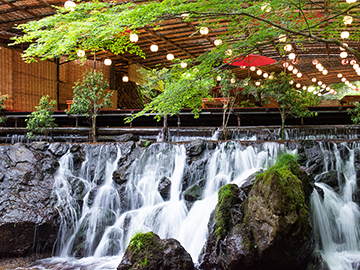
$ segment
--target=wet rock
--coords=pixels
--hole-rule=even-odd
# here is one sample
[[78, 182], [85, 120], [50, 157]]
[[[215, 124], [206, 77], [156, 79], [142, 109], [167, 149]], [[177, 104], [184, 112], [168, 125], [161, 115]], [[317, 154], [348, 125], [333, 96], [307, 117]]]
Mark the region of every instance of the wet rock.
[[334, 170], [329, 170], [331, 171], [325, 172], [316, 176], [315, 179], [316, 182], [321, 182], [326, 184], [333, 188], [333, 189], [338, 190], [339, 188], [339, 184], [341, 184], [345, 182], [345, 179], [343, 174], [338, 172]]
[[175, 269], [190, 270], [194, 270], [194, 265], [190, 256], [177, 240], [173, 239], [167, 239], [163, 240], [157, 235], [152, 232], [148, 232], [146, 233], [138, 233], [132, 238], [117, 269], [120, 270], [139, 269], [154, 270], [171, 270]]
[[37, 252], [40, 253], [51, 252], [56, 239], [59, 226], [58, 220], [59, 216], [58, 211], [54, 207], [56, 199], [51, 196], [52, 189], [54, 182], [54, 178], [53, 174], [58, 166], [57, 158], [47, 151], [47, 143], [32, 143], [29, 148], [23, 144], [15, 144], [11, 146], [0, 146], [0, 172], [1, 176], [0, 187], [0, 257], [7, 256], [22, 256]]
[[198, 156], [202, 153], [206, 146], [206, 142], [203, 140], [195, 140], [185, 145], [186, 152], [187, 156], [191, 157]]
[[49, 151], [56, 156], [61, 156], [65, 154], [68, 150], [68, 144], [64, 144], [60, 143], [56, 142], [58, 143], [52, 143], [49, 148]]
[[190, 165], [185, 168], [183, 176], [182, 187], [183, 190], [187, 189], [189, 186], [195, 183], [201, 179], [203, 180], [202, 185], [206, 185], [206, 167], [208, 160], [207, 158], [203, 158], [205, 159], [201, 159], [193, 161]]
[[114, 140], [118, 142], [122, 142], [135, 141], [139, 141], [139, 137], [138, 136], [131, 133], [128, 133], [124, 134], [117, 136], [114, 137]]
[[197, 200], [201, 199], [203, 191], [203, 189], [199, 184], [195, 184], [191, 186], [183, 193], [183, 195], [185, 200], [192, 202], [196, 201]]
[[170, 199], [171, 184], [171, 180], [169, 178], [165, 177], [163, 177], [159, 182], [158, 186], [158, 190], [163, 199], [166, 201]]
[[229, 184], [220, 189], [215, 219], [216, 222], [212, 228], [200, 259], [200, 269], [234, 269], [250, 270], [295, 269], [308, 260], [315, 247], [315, 242], [311, 226], [308, 221], [308, 215], [303, 184], [294, 172], [300, 173], [300, 169], [293, 164], [275, 169], [271, 169], [259, 175], [247, 197], [243, 202], [240, 195], [242, 190], [235, 185]]

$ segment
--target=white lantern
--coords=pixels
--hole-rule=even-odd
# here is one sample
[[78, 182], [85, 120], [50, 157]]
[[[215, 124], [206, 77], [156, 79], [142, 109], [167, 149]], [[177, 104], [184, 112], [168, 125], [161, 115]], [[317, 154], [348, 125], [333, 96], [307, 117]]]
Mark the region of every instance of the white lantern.
[[300, 82], [299, 84], [298, 82], [296, 85], [296, 88], [300, 88], [301, 86]]
[[355, 0], [346, 0], [347, 3], [355, 3], [357, 1]]
[[346, 39], [349, 38], [350, 34], [348, 31], [345, 31], [341, 32], [341, 37], [342, 39]]
[[345, 76], [344, 78], [341, 79], [342, 82], [345, 82], [346, 80]]
[[258, 73], [256, 74], [260, 76], [262, 73], [263, 72], [259, 69], [259, 71], [258, 69], [256, 73]]
[[129, 38], [131, 42], [135, 43], [139, 40], [139, 36], [135, 33], [131, 33], [133, 34], [130, 34]]
[[174, 59], [174, 55], [170, 53], [171, 54], [167, 54], [166, 58], [168, 58], [166, 59], [170, 61]]
[[76, 6], [76, 3], [72, 1], [69, 0], [64, 3], [64, 8], [67, 9], [71, 9], [69, 10], [73, 11], [75, 6]]
[[318, 81], [318, 85], [321, 86], [323, 84], [322, 81]]
[[236, 80], [235, 78], [231, 78], [230, 82], [233, 84], [237, 81]]
[[302, 77], [302, 73], [300, 72], [298, 73], [297, 74], [298, 79], [299, 78]]
[[104, 60], [104, 63], [106, 66], [110, 66], [112, 64], [112, 60], [108, 58]]
[[253, 66], [251, 66], [250, 69], [251, 71], [255, 71], [257, 69]]
[[150, 50], [153, 52], [157, 52], [158, 50], [158, 46], [156, 44], [152, 44], [150, 47]]
[[353, 21], [353, 17], [348, 15], [345, 15], [343, 19], [343, 23], [346, 25], [350, 25]]
[[124, 82], [128, 82], [129, 81], [129, 77], [125, 75], [122, 77], [122, 81]]
[[217, 77], [217, 81], [221, 81], [222, 77], [221, 79], [221, 76], [218, 75]]
[[340, 57], [342, 58], [346, 58], [348, 55], [348, 53], [344, 51], [340, 53]]
[[263, 76], [264, 78], [268, 78], [269, 74], [268, 76], [268, 73], [264, 73]]
[[256, 86], [260, 86], [260, 82], [258, 81], [256, 81], [255, 84]]
[[316, 78], [312, 78], [312, 82], [316, 82], [318, 80]]
[[292, 60], [296, 58], [296, 54], [294, 53], [290, 53], [288, 56], [289, 59]]
[[286, 35], [282, 34], [280, 35], [279, 36], [279, 41], [282, 42], [286, 42]]
[[208, 27], [201, 27], [200, 30], [200, 34], [202, 35], [206, 35], [210, 32], [209, 31]]
[[326, 69], [322, 71], [322, 73], [323, 75], [327, 75], [328, 73], [328, 69], [327, 71]]
[[80, 57], [84, 57], [85, 55], [85, 51], [81, 50], [78, 50], [77, 52], [77, 56]]
[[287, 69], [290, 71], [291, 71], [295, 68], [291, 65], [289, 65]]
[[284, 50], [287, 51], [291, 51], [292, 47], [292, 45], [290, 44], [288, 44], [284, 46]]
[[181, 62], [181, 66], [182, 68], [186, 68], [188, 64], [185, 62]]
[[296, 68], [292, 70], [292, 72], [293, 74], [297, 74], [298, 72], [298, 68], [297, 70]]
[[289, 83], [291, 85], [295, 82], [292, 80], [290, 80]]
[[225, 55], [230, 56], [232, 55], [232, 51], [233, 50], [229, 49], [225, 51]]
[[222, 40], [221, 39], [217, 39], [214, 41], [214, 45], [217, 46], [221, 45], [222, 44]]
[[305, 90], [307, 89], [307, 86], [303, 86], [302, 89]]
[[343, 76], [340, 72], [337, 76], [339, 78], [341, 78]]

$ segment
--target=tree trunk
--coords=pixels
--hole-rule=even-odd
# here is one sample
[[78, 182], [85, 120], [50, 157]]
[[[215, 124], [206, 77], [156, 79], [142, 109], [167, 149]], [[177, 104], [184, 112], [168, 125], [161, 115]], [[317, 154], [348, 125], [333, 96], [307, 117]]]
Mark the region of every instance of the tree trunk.
[[97, 142], [96, 135], [97, 137], [96, 130], [96, 115], [93, 115], [92, 118], [92, 130], [93, 142]]

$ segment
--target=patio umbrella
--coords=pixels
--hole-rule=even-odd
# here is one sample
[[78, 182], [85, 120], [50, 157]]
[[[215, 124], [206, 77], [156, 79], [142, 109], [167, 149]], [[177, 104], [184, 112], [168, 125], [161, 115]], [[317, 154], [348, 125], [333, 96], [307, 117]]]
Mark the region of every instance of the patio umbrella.
[[260, 55], [250, 54], [246, 56], [242, 56], [235, 58], [228, 58], [223, 62], [236, 66], [247, 66], [245, 67], [254, 66], [259, 66], [268, 65], [274, 63], [275, 61], [274, 59], [264, 56]]

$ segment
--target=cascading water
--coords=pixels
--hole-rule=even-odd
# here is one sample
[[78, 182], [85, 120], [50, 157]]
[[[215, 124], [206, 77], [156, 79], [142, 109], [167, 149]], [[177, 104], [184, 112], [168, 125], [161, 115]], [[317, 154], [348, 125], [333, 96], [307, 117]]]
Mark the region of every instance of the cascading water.
[[[360, 211], [359, 207], [354, 201], [356, 186], [355, 155], [359, 148], [357, 143], [350, 145], [345, 144], [341, 145], [349, 152], [347, 160], [341, 156], [338, 148], [336, 144], [322, 144], [323, 148], [324, 161], [324, 172], [331, 170], [336, 170], [338, 174], [339, 188], [337, 192], [327, 184], [321, 183], [316, 183], [317, 187], [322, 190], [323, 195], [320, 195], [315, 189], [312, 195], [311, 205], [313, 226], [315, 234], [317, 238], [317, 248], [328, 265], [330, 270], [354, 270], [360, 268]], [[343, 177], [339, 177], [342, 173]]]
[[[245, 147], [237, 142], [229, 142], [219, 144], [215, 150], [204, 149], [202, 158], [206, 159], [206, 182], [201, 200], [196, 201], [191, 205], [183, 199], [183, 175], [188, 165], [188, 158], [184, 145], [168, 144], [155, 144], [148, 147], [132, 165], [127, 183], [121, 192], [112, 179], [112, 175], [121, 156], [119, 145], [110, 144], [101, 146], [98, 154], [94, 155], [90, 149], [84, 149], [87, 153], [85, 161], [83, 161], [79, 175], [75, 175], [74, 166], [72, 160], [72, 153], [68, 152], [60, 160], [60, 167], [57, 172], [54, 193], [58, 199], [58, 208], [62, 210], [63, 215], [58, 245], [57, 257], [43, 260], [42, 264], [45, 270], [57, 266], [73, 268], [87, 265], [93, 269], [115, 269], [119, 263], [132, 235], [139, 231], [145, 232], [151, 230], [163, 238], [171, 237], [179, 240], [192, 257], [195, 262], [207, 237], [207, 225], [210, 215], [217, 203], [217, 193], [220, 187], [231, 182], [240, 185], [247, 177], [261, 168], [265, 168], [272, 164], [276, 158], [278, 150], [285, 147], [276, 143], [265, 143], [256, 147], [250, 146]], [[158, 189], [159, 183], [164, 178], [170, 179], [171, 187], [168, 200], [164, 200]], [[74, 197], [75, 182], [83, 188], [82, 210], [79, 206], [79, 198]], [[76, 260], [74, 256], [84, 258]]]

